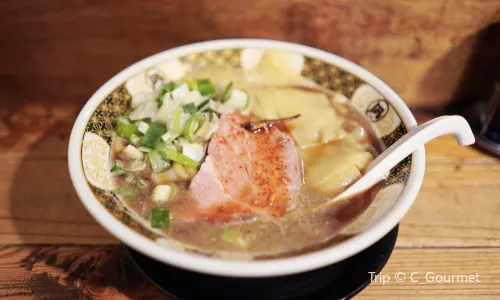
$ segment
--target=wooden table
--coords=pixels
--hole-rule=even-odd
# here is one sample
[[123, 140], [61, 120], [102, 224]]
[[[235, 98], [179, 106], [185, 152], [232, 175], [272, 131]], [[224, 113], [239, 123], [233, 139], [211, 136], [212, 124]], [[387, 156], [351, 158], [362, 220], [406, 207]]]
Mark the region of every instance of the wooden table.
[[[497, 0], [406, 1], [402, 0], [371, 1], [357, 0], [257, 0], [250, 6], [247, 1], [221, 0], [106, 1], [50, 0], [22, 1], [4, 0], [0, 5], [0, 296], [15, 299], [78, 299], [82, 298], [125, 299], [165, 299], [162, 295], [142, 279], [126, 257], [115, 239], [93, 220], [80, 203], [70, 182], [67, 167], [67, 144], [72, 122], [85, 101], [102, 83], [120, 70], [138, 59], [170, 47], [200, 40], [233, 37], [256, 37], [286, 40], [314, 46], [333, 52], [359, 63], [379, 76], [404, 97], [410, 107], [437, 111], [451, 101], [468, 62], [478, 33], [499, 20], [500, 4]], [[401, 224], [397, 247], [383, 273], [392, 279], [387, 284], [373, 283], [359, 295], [359, 299], [500, 299], [500, 161], [473, 148], [459, 148], [451, 137], [444, 137], [428, 144], [426, 177], [416, 203]], [[415, 273], [414, 279], [425, 283], [425, 273], [467, 275], [479, 273], [479, 283], [429, 283], [420, 285], [407, 278], [404, 282], [395, 282], [397, 272]], [[487, 56], [479, 55], [484, 65], [488, 65]], [[490, 50], [499, 45], [491, 42]]]

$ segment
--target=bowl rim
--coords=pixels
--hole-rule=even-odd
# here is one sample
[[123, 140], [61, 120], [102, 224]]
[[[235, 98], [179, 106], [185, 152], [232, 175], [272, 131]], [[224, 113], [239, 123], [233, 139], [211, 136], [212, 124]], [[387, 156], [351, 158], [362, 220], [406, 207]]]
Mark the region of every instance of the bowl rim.
[[272, 49], [297, 52], [309, 57], [318, 59], [348, 71], [376, 89], [391, 103], [408, 129], [418, 126], [416, 120], [404, 102], [388, 85], [365, 69], [358, 65], [334, 54], [311, 47], [288, 42], [262, 39], [224, 39], [194, 43], [166, 50], [145, 58], [129, 66], [111, 78], [92, 95], [80, 112], [72, 129], [68, 149], [68, 163], [71, 180], [82, 203], [92, 216], [111, 234], [134, 249], [158, 261], [181, 268], [207, 274], [236, 277], [266, 277], [295, 274], [312, 270], [338, 262], [356, 254], [378, 241], [397, 225], [412, 205], [422, 184], [425, 168], [425, 151], [423, 147], [413, 153], [411, 170], [406, 184], [398, 199], [380, 220], [364, 232], [332, 247], [297, 256], [259, 261], [228, 260], [203, 256], [164, 247], [136, 232], [122, 223], [111, 214], [93, 194], [85, 177], [82, 165], [81, 147], [87, 122], [97, 107], [108, 94], [130, 77], [162, 61], [195, 52], [236, 48], [249, 48]]

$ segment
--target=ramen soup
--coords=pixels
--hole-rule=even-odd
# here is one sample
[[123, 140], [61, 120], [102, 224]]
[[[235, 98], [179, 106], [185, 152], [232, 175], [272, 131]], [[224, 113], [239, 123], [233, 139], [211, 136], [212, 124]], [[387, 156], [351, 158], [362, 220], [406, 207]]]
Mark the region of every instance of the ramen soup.
[[117, 196], [139, 218], [175, 244], [180, 244], [189, 249], [225, 256], [269, 257], [295, 253], [330, 243], [339, 237], [340, 231], [355, 220], [370, 204], [376, 192], [376, 188], [342, 201], [330, 201], [360, 177], [364, 169], [382, 149], [381, 143], [375, 137], [368, 122], [342, 95], [325, 90], [301, 77], [273, 76], [264, 72], [245, 73], [232, 70], [206, 71], [201, 70], [181, 80], [167, 82], [151, 77], [156, 92], [133, 98], [130, 111], [116, 120], [116, 133], [112, 145], [111, 170]]

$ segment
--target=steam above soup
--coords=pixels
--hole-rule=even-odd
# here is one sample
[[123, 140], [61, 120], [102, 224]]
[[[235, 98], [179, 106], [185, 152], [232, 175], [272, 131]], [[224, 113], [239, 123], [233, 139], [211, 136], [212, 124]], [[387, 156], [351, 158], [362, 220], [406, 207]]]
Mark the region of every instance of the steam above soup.
[[364, 212], [373, 199], [374, 189], [342, 202], [319, 206], [341, 192], [361, 176], [365, 167], [369, 164], [381, 149], [380, 142], [375, 138], [367, 121], [340, 95], [322, 89], [299, 76], [274, 81], [272, 74], [263, 70], [251, 74], [230, 70], [206, 71], [202, 70], [178, 81], [155, 81], [152, 93], [133, 98], [130, 112], [116, 119], [116, 134], [112, 145], [111, 170], [119, 199], [166, 238], [191, 249], [224, 256], [241, 256], [258, 257], [288, 254], [332, 242], [343, 228]]

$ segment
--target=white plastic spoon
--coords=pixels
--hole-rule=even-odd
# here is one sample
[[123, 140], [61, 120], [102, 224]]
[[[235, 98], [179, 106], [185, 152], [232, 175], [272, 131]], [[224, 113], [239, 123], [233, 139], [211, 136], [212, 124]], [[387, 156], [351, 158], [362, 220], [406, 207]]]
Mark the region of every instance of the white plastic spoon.
[[443, 116], [431, 120], [417, 127], [412, 129], [382, 153], [367, 166], [365, 174], [357, 181], [346, 190], [329, 202], [340, 200], [362, 192], [370, 188], [378, 182], [395, 166], [402, 160], [428, 142], [440, 136], [448, 134], [453, 134], [456, 138], [459, 145], [464, 146], [473, 144], [475, 139], [470, 127], [466, 120], [460, 116]]

